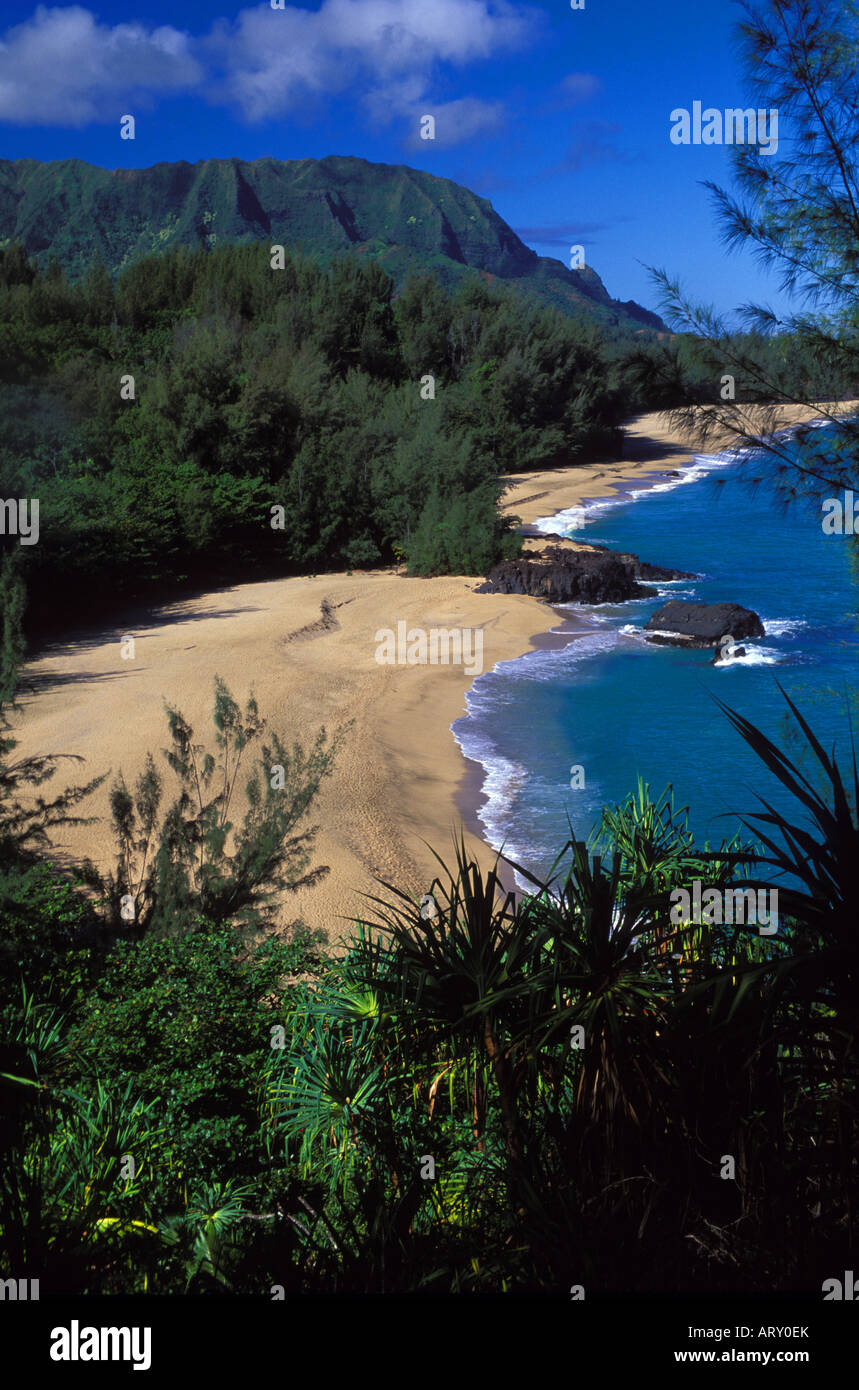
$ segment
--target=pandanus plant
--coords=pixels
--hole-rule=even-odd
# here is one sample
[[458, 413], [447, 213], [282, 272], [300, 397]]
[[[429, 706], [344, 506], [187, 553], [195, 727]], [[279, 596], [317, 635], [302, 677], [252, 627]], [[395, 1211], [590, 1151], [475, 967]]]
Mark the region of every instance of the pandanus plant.
[[[599, 1152], [601, 1173], [612, 1172], [631, 1131], [644, 1129], [653, 1105], [654, 1087], [663, 1082], [661, 1033], [667, 1025], [666, 997], [669, 991], [660, 951], [665, 934], [665, 920], [647, 877], [643, 883], [624, 873], [621, 855], [616, 852], [607, 868], [599, 855], [590, 856], [586, 843], [572, 839], [557, 860], [548, 886], [533, 878], [536, 893], [523, 910], [547, 946], [543, 953], [543, 968], [534, 983], [539, 992], [541, 1021], [537, 1034], [538, 1048], [566, 1036], [571, 1056], [578, 1065], [574, 1106], [578, 1141], [595, 1157]], [[563, 879], [556, 879], [558, 866], [570, 857]]]
[[800, 820], [778, 810], [764, 796], [759, 798], [763, 810], [748, 813], [743, 823], [758, 836], [765, 852], [749, 856], [749, 860], [767, 868], [779, 884], [779, 908], [788, 925], [784, 951], [747, 974], [741, 983], [747, 985], [751, 976], [771, 980], [772, 1014], [777, 1021], [777, 1037], [785, 1055], [785, 1068], [798, 1068], [805, 1077], [804, 1090], [816, 1107], [828, 1097], [821, 1115], [832, 1123], [831, 1140], [820, 1147], [826, 1166], [818, 1181], [821, 1189], [832, 1189], [832, 1166], [837, 1169], [849, 1242], [853, 1242], [859, 1162], [856, 1093], [859, 1021], [859, 772], [853, 747], [851, 777], [845, 778], [833, 752], [828, 753], [788, 694], [778, 686], [816, 764], [818, 788], [783, 751], [745, 717], [719, 701], [731, 724], [804, 812]]
[[366, 1145], [378, 1128], [378, 1118], [384, 1104], [382, 1065], [377, 1048], [377, 1024], [373, 1019], [348, 1027], [326, 1019], [321, 1009], [297, 1009], [287, 1044], [282, 1053], [273, 1051], [266, 1065], [264, 1079], [267, 1119], [265, 1133], [270, 1150], [275, 1142], [285, 1141], [287, 1152], [295, 1155], [302, 1176], [320, 1179], [333, 1190], [352, 1180], [366, 1155]]
[[[687, 887], [697, 878], [705, 885], [722, 887], [729, 883], [748, 848], [741, 843], [738, 835], [714, 852], [697, 847], [689, 825], [689, 807], [674, 807], [673, 787], [669, 784], [657, 801], [652, 796], [648, 785], [639, 777], [636, 791], [622, 803], [605, 808], [590, 840], [592, 846], [608, 845], [620, 855], [622, 876], [663, 907], [674, 889]], [[675, 986], [687, 983], [701, 968], [708, 969], [727, 947], [723, 934], [693, 920], [676, 921], [673, 913], [660, 913], [661, 954], [675, 959], [678, 969], [673, 971]]]
[[[0, 1247], [14, 1268], [36, 1270], [49, 1267], [69, 1287], [96, 1288], [134, 1278], [144, 1262], [140, 1243], [150, 1246], [158, 1233], [146, 1193], [152, 1158], [160, 1149], [162, 1136], [155, 1124], [155, 1101], [145, 1105], [134, 1093], [133, 1081], [112, 1088], [97, 1079], [82, 1091], [66, 1087], [60, 1078], [68, 1055], [67, 1019], [51, 1005], [40, 1004], [25, 989], [20, 1015], [3, 1050], [5, 1067], [0, 1076], [4, 1161], [0, 1166]], [[133, 1157], [134, 1163], [124, 1171], [123, 1158]]]
[[764, 810], [746, 813], [743, 822], [762, 843], [765, 851], [744, 858], [775, 871], [767, 880], [779, 879], [779, 904], [784, 915], [794, 919], [800, 929], [795, 943], [801, 948], [778, 965], [779, 977], [793, 976], [807, 996], [835, 1009], [832, 1025], [855, 1045], [859, 1013], [859, 780], [854, 748], [852, 762], [852, 786], [845, 782], [833, 752], [828, 754], [795, 704], [778, 685], [818, 765], [825, 790], [823, 794], [767, 736], [743, 716], [720, 701], [719, 706], [749, 746], [806, 813], [804, 824], [775, 809], [763, 796], [758, 798]]
[[[525, 1160], [524, 1136], [516, 1098], [522, 1060], [522, 1022], [534, 1008], [533, 980], [540, 970], [547, 929], [517, 908], [514, 894], [506, 890], [499, 875], [499, 856], [487, 874], [468, 854], [462, 833], [455, 842], [455, 868], [448, 869], [436, 853], [443, 874], [431, 884], [432, 911], [428, 911], [395, 886], [382, 882], [390, 898], [372, 897], [378, 917], [370, 924], [384, 943], [386, 967], [380, 980], [378, 954], [364, 953], [365, 977], [377, 985], [389, 1011], [424, 1036], [427, 1059], [446, 1051], [450, 1061], [474, 1066], [473, 1117], [478, 1143], [485, 1121], [485, 1078], [490, 1076], [497, 1092], [510, 1177], [521, 1178]], [[355, 968], [360, 971], [363, 959], [358, 951]]]

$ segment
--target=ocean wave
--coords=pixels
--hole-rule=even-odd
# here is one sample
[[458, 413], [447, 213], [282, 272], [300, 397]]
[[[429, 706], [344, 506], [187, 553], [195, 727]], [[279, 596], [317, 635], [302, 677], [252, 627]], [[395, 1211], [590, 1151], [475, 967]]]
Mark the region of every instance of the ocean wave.
[[840, 424], [855, 423], [859, 418], [855, 413], [838, 418], [834, 421], [826, 419], [814, 419], [797, 423], [776, 431], [765, 438], [780, 439], [789, 438], [797, 434], [811, 429], [828, 428], [838, 428]]
[[561, 534], [582, 529], [587, 523], [588, 519], [584, 506], [574, 506], [560, 511], [550, 516], [539, 518], [531, 524], [533, 528], [544, 534]]
[[784, 654], [773, 648], [751, 644], [744, 640], [742, 644], [745, 650], [745, 655], [727, 657], [714, 664], [714, 669], [721, 669], [738, 666], [756, 666], [780, 664], [784, 659]]
[[607, 624], [603, 629], [579, 637], [564, 647], [545, 655], [555, 657], [561, 666], [567, 667], [588, 659], [593, 655], [610, 650], [617, 645], [617, 629]]
[[[733, 466], [747, 459], [766, 455], [766, 449], [760, 446], [736, 445], [711, 454], [693, 454], [691, 462], [670, 470], [675, 475], [656, 481], [643, 480], [640, 486], [624, 489], [612, 496], [584, 499], [582, 503], [541, 518], [531, 524], [543, 534], [561, 533], [582, 530], [604, 512], [651, 495], [662, 494], [694, 483], [716, 471]], [[832, 422], [825, 420], [812, 420], [787, 427], [762, 437], [762, 441], [787, 439], [805, 430], [832, 427]], [[628, 483], [628, 479], [614, 479], [610, 485]], [[849, 416], [845, 420], [859, 419], [859, 416]]]
[[695, 589], [689, 587], [685, 588], [668, 588], [669, 585], [681, 584], [685, 581], [679, 580], [675, 581], [660, 581], [657, 585], [657, 593], [658, 597], [675, 599], [694, 598]]
[[[495, 850], [503, 849], [508, 856], [523, 863], [536, 862], [546, 850], [541, 843], [530, 844], [521, 837], [524, 826], [517, 826], [515, 812], [516, 799], [526, 784], [533, 790], [535, 774], [518, 761], [498, 755], [492, 738], [482, 731], [498, 726], [500, 713], [516, 699], [510, 692], [509, 679], [553, 683], [568, 669], [602, 651], [608, 651], [617, 645], [617, 630], [613, 627], [574, 637], [565, 647], [541, 649], [511, 660], [497, 663], [493, 670], [477, 678], [465, 696], [466, 714], [450, 726], [464, 757], [480, 765], [484, 773], [481, 792], [485, 800], [476, 812], [487, 843]], [[518, 887], [525, 892], [529, 886], [517, 876]], [[499, 674], [506, 679], [492, 680], [493, 674]]]
[[768, 619], [762, 615], [761, 620], [767, 637], [777, 637], [792, 636], [801, 630], [806, 629], [809, 625], [807, 621], [802, 619]]
[[527, 846], [511, 843], [510, 833], [514, 826], [512, 811], [517, 796], [530, 776], [528, 769], [522, 764], [498, 755], [490, 744], [471, 729], [458, 729], [454, 726], [452, 730], [464, 756], [482, 767], [484, 776], [481, 791], [485, 800], [477, 809], [477, 817], [481, 824], [488, 844], [495, 850], [503, 848], [514, 857], [524, 857]]
[[566, 609], [581, 616], [584, 621], [595, 626], [606, 626], [614, 621], [614, 615], [594, 605], [584, 604], [574, 601], [567, 603], [556, 604], [552, 606]]
[[[543, 534], [563, 534], [581, 530], [599, 518], [600, 514], [648, 496], [672, 491], [679, 487], [694, 483], [716, 470], [733, 465], [748, 451], [739, 448], [726, 450], [710, 455], [694, 454], [691, 462], [671, 471], [677, 475], [657, 481], [643, 481], [641, 486], [632, 488], [624, 487], [613, 495], [586, 499], [582, 503], [559, 511], [551, 515], [539, 518], [530, 525]], [[630, 479], [615, 479], [616, 483], [628, 483]]]
[[492, 670], [477, 678], [465, 697], [466, 707], [469, 714], [478, 710], [484, 714], [495, 704], [500, 683], [489, 680], [494, 674], [525, 681], [554, 682], [560, 673], [600, 652], [610, 650], [617, 644], [617, 629], [607, 624], [599, 629], [570, 635], [570, 641], [563, 646], [537, 649], [522, 656], [497, 663]]
[[[738, 639], [737, 645], [745, 648], [745, 655], [726, 657], [713, 665], [720, 669], [730, 666], [753, 666], [778, 664], [784, 660], [784, 654], [773, 648], [751, 643], [744, 639]], [[620, 634], [648, 646], [654, 646], [648, 640], [648, 636], [672, 637], [676, 634], [652, 629], [647, 634], [643, 628], [629, 622], [619, 629]], [[705, 652], [707, 648], [683, 647], [679, 645], [674, 650], [686, 650], [696, 652]]]
[[692, 463], [678, 468], [676, 472], [676, 476], [630, 489], [620, 500], [639, 500], [651, 495], [663, 494], [697, 482], [711, 473], [720, 469], [731, 466], [738, 462], [742, 451], [727, 450], [721, 453], [710, 455], [694, 455]]

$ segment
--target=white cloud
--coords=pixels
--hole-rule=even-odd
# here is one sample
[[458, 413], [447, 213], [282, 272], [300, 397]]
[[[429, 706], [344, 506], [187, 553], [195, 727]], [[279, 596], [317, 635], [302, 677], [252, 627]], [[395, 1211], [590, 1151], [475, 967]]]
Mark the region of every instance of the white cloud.
[[91, 12], [79, 6], [56, 8], [39, 5], [32, 18], [8, 30], [0, 41], [0, 120], [18, 124], [77, 126], [116, 119], [137, 101], [146, 100], [159, 93], [187, 89], [200, 81], [203, 72], [191, 54], [189, 35], [167, 25], [149, 29], [138, 21], [111, 26], [99, 24]]
[[526, 42], [534, 27], [534, 13], [503, 0], [325, 0], [317, 12], [288, 7], [282, 11], [261, 7], [242, 11], [234, 23], [217, 25], [208, 44], [220, 59], [224, 74], [219, 94], [234, 102], [248, 120], [257, 121], [296, 109], [304, 100], [331, 97], [361, 88], [371, 109], [377, 112], [390, 99], [394, 110], [403, 106], [403, 92], [408, 92], [408, 105], [424, 100], [437, 63], [461, 64], [486, 59]]
[[412, 148], [427, 148], [419, 133], [420, 118], [426, 114], [434, 116], [435, 122], [435, 146], [453, 147], [478, 138], [496, 134], [503, 128], [505, 121], [504, 105], [500, 102], [486, 102], [477, 98], [467, 97], [444, 103], [425, 101], [397, 111], [396, 114], [408, 120], [410, 134], [405, 143]]
[[497, 129], [502, 121], [501, 104], [468, 97], [428, 105], [439, 64], [460, 66], [490, 58], [528, 42], [541, 20], [541, 12], [504, 0], [325, 0], [315, 12], [292, 4], [278, 11], [263, 3], [241, 11], [234, 20], [217, 19], [208, 35], [198, 38], [168, 25], [152, 28], [136, 21], [114, 25], [101, 24], [91, 11], [77, 4], [64, 8], [39, 5], [30, 19], [9, 29], [0, 39], [0, 120], [18, 124], [73, 125], [106, 122], [164, 95], [196, 89], [211, 102], [231, 104], [250, 123], [307, 110], [315, 103], [346, 95], [361, 100], [372, 119], [415, 121], [425, 110], [444, 118], [448, 144]]

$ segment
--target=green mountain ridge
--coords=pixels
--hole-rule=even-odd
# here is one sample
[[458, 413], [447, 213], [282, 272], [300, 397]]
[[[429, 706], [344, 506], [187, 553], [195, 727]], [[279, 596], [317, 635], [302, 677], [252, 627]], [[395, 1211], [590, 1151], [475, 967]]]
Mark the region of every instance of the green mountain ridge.
[[324, 260], [350, 251], [377, 260], [400, 288], [411, 274], [432, 273], [451, 289], [462, 277], [476, 273], [501, 280], [573, 317], [585, 316], [630, 331], [667, 331], [659, 316], [634, 302], [613, 300], [593, 268], [571, 271], [559, 260], [539, 256], [503, 221], [488, 200], [447, 179], [401, 165], [378, 164], [348, 155], [283, 162], [267, 157], [248, 162], [235, 158], [157, 164], [145, 169], [109, 170], [80, 161], [0, 160], [0, 245], [19, 240], [41, 266], [55, 258], [71, 276], [79, 275], [99, 259], [112, 275], [141, 257], [177, 245], [200, 246], [267, 240]]

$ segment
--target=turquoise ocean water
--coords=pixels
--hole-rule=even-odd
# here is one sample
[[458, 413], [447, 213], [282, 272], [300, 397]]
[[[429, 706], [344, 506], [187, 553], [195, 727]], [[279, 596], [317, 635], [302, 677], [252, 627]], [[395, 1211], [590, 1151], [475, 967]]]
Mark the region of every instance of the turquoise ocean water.
[[[657, 585], [657, 595], [623, 604], [568, 608], [578, 634], [558, 649], [544, 649], [498, 665], [477, 679], [467, 697], [468, 715], [451, 726], [465, 756], [482, 765], [484, 800], [478, 811], [483, 838], [532, 870], [546, 870], [568, 837], [568, 815], [577, 836], [587, 837], [604, 804], [623, 800], [642, 776], [657, 794], [671, 782], [678, 804], [690, 805], [692, 826], [700, 838], [718, 842], [740, 828], [737, 813], [757, 808], [757, 792], [782, 807], [794, 808], [711, 699], [716, 694], [778, 741], [786, 708], [777, 680], [798, 703], [827, 747], [835, 740], [849, 754], [849, 727], [840, 694], [859, 688], [859, 587], [851, 572], [849, 539], [822, 534], [820, 502], [778, 506], [769, 487], [749, 485], [771, 467], [763, 457], [726, 455], [698, 456], [681, 476], [541, 520], [538, 528], [636, 553], [644, 560], [696, 573], [696, 579]], [[767, 636], [745, 645], [747, 655], [715, 668], [709, 652], [650, 646], [640, 636], [641, 625], [668, 597], [743, 604], [761, 615]], [[571, 766], [584, 768], [585, 788], [571, 789]]]

